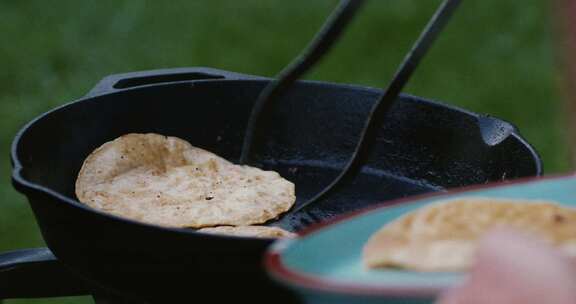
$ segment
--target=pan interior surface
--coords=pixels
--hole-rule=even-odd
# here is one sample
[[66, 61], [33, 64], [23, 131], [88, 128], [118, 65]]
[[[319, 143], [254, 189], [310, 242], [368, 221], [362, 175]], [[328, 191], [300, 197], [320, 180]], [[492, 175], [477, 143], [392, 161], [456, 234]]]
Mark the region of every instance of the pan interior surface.
[[[309, 225], [320, 222], [338, 215], [364, 208], [377, 203], [407, 196], [444, 190], [441, 187], [423, 182], [392, 175], [385, 171], [370, 168], [366, 168], [348, 183], [336, 192], [321, 200], [316, 203], [271, 223], [271, 225], [278, 226], [291, 231], [297, 231]], [[328, 184], [337, 173], [339, 168], [330, 167], [330, 164], [314, 163], [275, 162], [274, 166], [265, 166], [269, 169], [277, 171], [283, 176], [297, 184], [296, 193], [297, 199], [295, 209], [317, 193], [317, 186], [309, 182], [313, 180], [321, 184]]]

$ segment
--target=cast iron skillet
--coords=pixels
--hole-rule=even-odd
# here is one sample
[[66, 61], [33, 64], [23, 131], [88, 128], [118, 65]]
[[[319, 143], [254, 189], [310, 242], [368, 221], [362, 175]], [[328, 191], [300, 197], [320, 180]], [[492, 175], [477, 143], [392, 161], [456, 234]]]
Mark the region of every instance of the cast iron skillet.
[[[57, 259], [46, 249], [28, 250], [0, 255], [0, 298], [63, 295], [89, 293], [93, 287], [105, 292], [120, 292], [129, 298], [164, 303], [171, 298], [197, 299], [206, 296], [213, 302], [232, 296], [237, 300], [257, 300], [273, 293], [273, 302], [291, 302], [290, 295], [267, 279], [261, 267], [261, 257], [271, 240], [207, 235], [184, 229], [169, 229], [144, 224], [98, 212], [77, 202], [74, 193], [74, 182], [83, 161], [90, 152], [105, 142], [130, 132], [153, 132], [179, 137], [233, 161], [237, 161], [251, 105], [269, 79], [207, 68], [180, 68], [109, 76], [100, 82], [86, 97], [41, 115], [23, 128], [16, 137], [12, 149], [13, 185], [28, 198], [46, 243]], [[380, 130], [374, 150], [363, 170], [339, 191], [310, 206], [296, 216], [286, 217], [272, 224], [292, 230], [382, 201], [448, 188], [542, 174], [541, 162], [537, 154], [511, 124], [492, 117], [476, 114], [414, 96], [401, 95]], [[334, 178], [349, 157], [370, 106], [382, 94], [380, 90], [357, 86], [320, 82], [302, 81], [295, 84], [288, 95], [277, 103], [266, 144], [253, 157], [253, 161], [267, 169], [273, 169], [296, 184], [298, 204], [315, 194]]]

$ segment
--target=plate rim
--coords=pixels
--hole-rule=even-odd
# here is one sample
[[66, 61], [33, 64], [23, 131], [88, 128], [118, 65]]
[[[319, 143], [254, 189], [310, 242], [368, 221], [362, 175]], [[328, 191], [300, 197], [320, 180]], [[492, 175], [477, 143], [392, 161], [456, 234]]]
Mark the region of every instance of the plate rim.
[[450, 286], [417, 286], [411, 285], [383, 286], [337, 282], [318, 276], [293, 269], [282, 262], [282, 256], [285, 250], [300, 238], [313, 234], [330, 227], [378, 210], [383, 210], [405, 204], [415, 203], [421, 200], [441, 197], [487, 189], [502, 188], [509, 186], [525, 184], [538, 181], [550, 181], [576, 177], [576, 172], [549, 175], [525, 177], [507, 181], [502, 181], [456, 188], [443, 192], [430, 193], [411, 196], [383, 202], [355, 211], [337, 216], [329, 220], [314, 224], [297, 233], [297, 239], [281, 239], [273, 243], [264, 255], [264, 265], [268, 275], [277, 281], [302, 289], [340, 294], [349, 294], [365, 296], [385, 296], [418, 298], [436, 296], [450, 288]]

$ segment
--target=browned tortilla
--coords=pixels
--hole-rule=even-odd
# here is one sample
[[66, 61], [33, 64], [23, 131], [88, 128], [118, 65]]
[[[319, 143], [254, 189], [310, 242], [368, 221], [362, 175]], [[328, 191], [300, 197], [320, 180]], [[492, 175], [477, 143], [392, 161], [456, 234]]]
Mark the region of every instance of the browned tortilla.
[[76, 182], [76, 195], [80, 201], [94, 208], [117, 215], [148, 223], [173, 227], [201, 227], [225, 225], [247, 225], [263, 223], [290, 209], [295, 201], [294, 184], [282, 178], [278, 173], [247, 166], [236, 165], [210, 152], [193, 146], [181, 139], [154, 134], [128, 134], [106, 143], [97, 149], [85, 160]]
[[559, 248], [568, 255], [576, 255], [576, 210], [561, 206], [555, 202], [480, 198], [463, 198], [454, 200], [430, 204], [406, 215], [384, 226], [370, 238], [365, 246], [363, 254], [364, 263], [370, 268], [395, 267], [420, 271], [460, 271], [467, 270], [473, 262], [477, 243], [482, 235], [494, 228], [504, 226], [517, 229], [533, 235]]
[[198, 230], [200, 232], [228, 235], [237, 236], [251, 237], [266, 238], [288, 238], [295, 237], [296, 234], [277, 227], [259, 226], [224, 226], [203, 228]]

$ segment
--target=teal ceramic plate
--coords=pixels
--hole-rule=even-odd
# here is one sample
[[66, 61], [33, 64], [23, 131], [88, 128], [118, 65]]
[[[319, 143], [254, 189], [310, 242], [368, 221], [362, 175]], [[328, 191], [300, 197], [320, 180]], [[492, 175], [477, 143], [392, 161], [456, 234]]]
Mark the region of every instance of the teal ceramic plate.
[[424, 273], [396, 270], [368, 270], [361, 264], [361, 249], [370, 236], [385, 224], [406, 213], [430, 203], [445, 199], [463, 197], [487, 197], [553, 200], [562, 204], [576, 206], [576, 176], [562, 176], [525, 180], [468, 188], [454, 192], [416, 197], [388, 203], [325, 223], [316, 226], [302, 233], [299, 238], [291, 240], [280, 240], [273, 245], [266, 256], [266, 267], [271, 276], [299, 293], [310, 303], [384, 303], [418, 303], [429, 303], [443, 290], [457, 284], [465, 277], [462, 273]]

